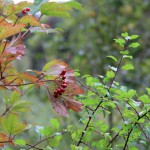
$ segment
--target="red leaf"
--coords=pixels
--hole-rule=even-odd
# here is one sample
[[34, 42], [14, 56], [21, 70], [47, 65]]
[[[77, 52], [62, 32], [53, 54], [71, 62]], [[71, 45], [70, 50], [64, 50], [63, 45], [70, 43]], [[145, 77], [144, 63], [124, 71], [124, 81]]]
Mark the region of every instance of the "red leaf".
[[48, 92], [48, 96], [52, 104], [54, 109], [58, 114], [62, 116], [69, 117], [68, 110], [66, 106], [64, 105], [65, 104], [53, 97], [53, 96], [50, 92], [48, 88], [47, 90]]
[[0, 133], [0, 147], [4, 147], [5, 142], [6, 143], [10, 143], [8, 144], [14, 145], [14, 144], [11, 138], [5, 134], [4, 133]]
[[71, 100], [65, 100], [64, 103], [66, 107], [75, 111], [76, 112], [82, 111], [82, 108], [83, 104], [73, 99], [69, 99]]
[[11, 47], [7, 48], [5, 51], [5, 53], [9, 53], [15, 56], [17, 60], [18, 59], [21, 60], [21, 58], [25, 53], [25, 49], [24, 45], [17, 45], [19, 46]]
[[65, 89], [64, 95], [66, 95], [72, 97], [79, 94], [83, 94], [85, 92], [80, 88], [81, 87], [77, 85], [72, 83], [68, 83], [67, 86], [66, 91]]

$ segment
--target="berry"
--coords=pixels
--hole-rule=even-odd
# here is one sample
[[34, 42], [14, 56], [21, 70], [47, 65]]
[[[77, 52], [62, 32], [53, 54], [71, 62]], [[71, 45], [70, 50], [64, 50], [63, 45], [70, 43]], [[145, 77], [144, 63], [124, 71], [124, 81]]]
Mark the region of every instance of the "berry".
[[64, 83], [62, 84], [61, 85], [62, 88], [66, 88], [67, 86], [68, 85]]
[[30, 11], [30, 8], [28, 7], [24, 9], [28, 12]]
[[64, 71], [63, 69], [62, 72], [61, 71], [60, 76], [64, 76], [66, 73], [65, 69]]
[[56, 94], [53, 95], [55, 99], [56, 98], [59, 96]]
[[62, 80], [65, 80], [67, 78], [64, 76], [62, 76]]
[[64, 80], [62, 83], [63, 84], [67, 84]]
[[60, 88], [60, 89], [62, 93], [66, 91], [65, 90], [64, 88]]
[[22, 12], [22, 14], [26, 14], [26, 10], [24, 9], [20, 12]]
[[56, 89], [54, 92], [54, 95], [57, 95], [58, 93], [58, 91]]

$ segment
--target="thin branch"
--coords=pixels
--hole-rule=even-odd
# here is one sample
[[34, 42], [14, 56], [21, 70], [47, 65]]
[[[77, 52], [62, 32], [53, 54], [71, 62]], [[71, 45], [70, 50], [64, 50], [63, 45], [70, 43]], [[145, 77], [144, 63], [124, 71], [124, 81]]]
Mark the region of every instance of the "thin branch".
[[101, 97], [101, 95], [97, 92], [92, 89], [91, 88], [90, 86], [88, 87], [85, 85], [81, 83], [82, 82], [77, 79], [75, 80], [83, 87], [87, 89], [92, 92]]
[[[121, 66], [123, 59], [123, 54], [117, 66], [117, 69], [113, 78], [111, 81], [109, 88], [110, 89], [112, 87], [114, 80], [115, 80]], [[129, 42], [129, 40], [126, 40], [126, 44], [125, 42], [124, 47], [123, 51], [124, 51], [128, 48]], [[108, 91], [109, 91], [110, 90], [108, 90]]]
[[128, 133], [126, 141], [124, 145], [123, 150], [126, 150], [127, 145], [129, 140], [129, 138], [133, 130], [133, 129], [132, 127]]
[[82, 142], [82, 140], [84, 136], [86, 131], [88, 128], [91, 121], [92, 117], [96, 112], [97, 110], [100, 106], [103, 101], [101, 100], [97, 106], [92, 113], [91, 117], [90, 115], [88, 121], [85, 128], [84, 127], [84, 131], [82, 131], [82, 133], [78, 142], [77, 145], [78, 147]]
[[[131, 133], [130, 132], [132, 132], [133, 128], [134, 125], [139, 124], [136, 122], [139, 121], [141, 118], [145, 117], [150, 112], [150, 110], [146, 111], [144, 114], [138, 117], [137, 121], [133, 123], [133, 126], [131, 127], [130, 131], [129, 131], [128, 136], [130, 136]], [[108, 143], [107, 147], [109, 147], [111, 143], [119, 136], [120, 131], [122, 131], [122, 129], [111, 139], [111, 141]], [[127, 141], [128, 139], [126, 140], [127, 143], [125, 143], [125, 147], [127, 147], [127, 143], [129, 142]], [[132, 129], [132, 130], [131, 130]], [[130, 133], [130, 134], [129, 133]], [[129, 137], [128, 138], [129, 138]]]
[[144, 130], [142, 128], [138, 122], [137, 125], [143, 133], [147, 140], [148, 139], [150, 138], [146, 135], [146, 134]]
[[26, 145], [39, 150], [44, 150], [42, 149], [30, 144], [26, 144]]
[[139, 114], [133, 106], [132, 108], [132, 106], [127, 100], [127, 104], [131, 106], [130, 107], [134, 110], [138, 117], [140, 117]]
[[[50, 139], [56, 137], [54, 136], [59, 136], [55, 134], [53, 135], [42, 140], [41, 140], [35, 144], [34, 145], [26, 144], [26, 145], [31, 147], [27, 148], [27, 150], [34, 148], [38, 145]], [[68, 132], [61, 132], [61, 136], [62, 135], [66, 133]]]

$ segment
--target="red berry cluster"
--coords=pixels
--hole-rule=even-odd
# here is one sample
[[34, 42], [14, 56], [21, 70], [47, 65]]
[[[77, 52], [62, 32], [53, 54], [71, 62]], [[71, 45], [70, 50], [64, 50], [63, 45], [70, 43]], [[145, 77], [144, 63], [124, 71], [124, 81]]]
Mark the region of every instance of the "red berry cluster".
[[25, 8], [20, 12], [25, 15], [26, 13], [30, 11], [30, 8], [28, 7], [26, 8]]
[[66, 72], [64, 69], [59, 75], [59, 76], [61, 79], [59, 87], [56, 89], [55, 90], [53, 94], [54, 98], [56, 98], [60, 95], [62, 95], [65, 91], [66, 86], [67, 88], [67, 83], [65, 81], [66, 77], [65, 76]]

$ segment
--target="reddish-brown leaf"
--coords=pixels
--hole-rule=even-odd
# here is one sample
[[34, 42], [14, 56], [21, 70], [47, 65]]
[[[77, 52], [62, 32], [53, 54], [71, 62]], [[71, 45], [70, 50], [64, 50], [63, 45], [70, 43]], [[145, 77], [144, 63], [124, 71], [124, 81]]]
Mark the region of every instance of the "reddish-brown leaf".
[[68, 66], [66, 63], [62, 62], [59, 60], [55, 60], [51, 61], [48, 63], [43, 67], [43, 71], [46, 72], [47, 75], [51, 75], [52, 77], [52, 75], [56, 77], [57, 76], [58, 76], [60, 72]]
[[38, 87], [42, 86], [40, 85], [44, 85], [46, 84], [42, 81], [40, 81], [40, 80], [37, 76], [29, 74], [30, 73], [25, 72], [23, 73], [19, 73], [19, 76], [21, 79], [29, 81], [34, 84]]
[[5, 51], [6, 54], [12, 54], [11, 58], [12, 57], [17, 57], [15, 58], [21, 60], [21, 57], [24, 56], [25, 52], [25, 46], [21, 44], [22, 45], [18, 45], [13, 47], [8, 47]]
[[67, 86], [66, 90], [65, 91], [64, 95], [72, 97], [79, 94], [83, 94], [84, 92], [82, 88], [81, 90], [81, 87], [77, 85], [72, 83], [68, 83]]
[[5, 134], [4, 133], [0, 133], [0, 147], [4, 147], [5, 142], [7, 144], [8, 143], [12, 145], [14, 145], [14, 144], [11, 138]]
[[68, 99], [70, 100], [65, 100], [64, 103], [67, 108], [70, 109], [74, 110], [76, 112], [82, 111], [82, 108], [83, 104], [73, 99]]
[[62, 116], [69, 117], [68, 110], [68, 109], [64, 104], [64, 103], [57, 99], [52, 96], [54, 95], [51, 94], [49, 89], [47, 89], [48, 95], [48, 97], [54, 109], [58, 114]]

